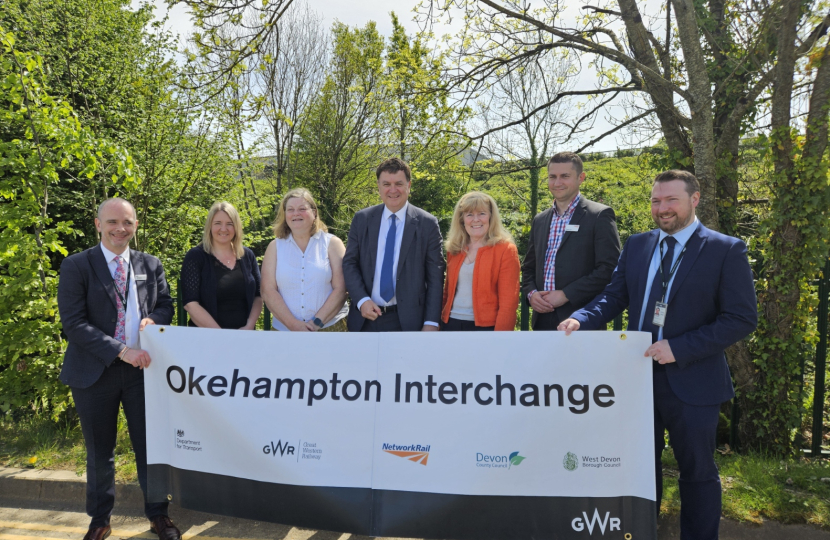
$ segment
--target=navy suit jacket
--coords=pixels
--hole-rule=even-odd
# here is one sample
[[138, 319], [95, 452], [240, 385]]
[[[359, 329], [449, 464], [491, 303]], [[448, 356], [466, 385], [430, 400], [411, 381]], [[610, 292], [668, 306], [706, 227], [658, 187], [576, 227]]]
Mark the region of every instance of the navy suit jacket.
[[[99, 244], [82, 252], [65, 258], [61, 265], [58, 289], [58, 306], [64, 333], [68, 342], [60, 377], [63, 383], [75, 388], [87, 388], [97, 381], [106, 368], [110, 366], [125, 345], [114, 338], [117, 315], [115, 284]], [[150, 318], [158, 325], [169, 325], [173, 317], [174, 310], [163, 268], [158, 258], [131, 249], [130, 259], [134, 276], [146, 275], [146, 280], [136, 280], [138, 303], [141, 318]]]
[[[686, 251], [676, 273], [669, 293], [666, 323], [663, 329], [663, 338], [668, 341], [677, 363], [666, 364], [666, 372], [671, 389], [685, 403], [699, 406], [719, 404], [733, 398], [734, 392], [724, 350], [749, 335], [757, 327], [757, 305], [751, 270], [748, 262], [746, 245], [741, 240], [709, 230], [700, 223], [686, 245]], [[593, 330], [601, 328], [628, 307], [629, 311], [628, 331], [637, 331], [642, 310], [650, 262], [658, 241], [659, 231], [653, 230], [629, 238], [624, 247], [610, 283], [592, 302], [571, 316], [580, 322], [580, 329]]]
[[[403, 331], [420, 331], [425, 321], [440, 322], [441, 314], [445, 263], [442, 248], [442, 239], [437, 219], [427, 212], [411, 204], [407, 207], [405, 224], [397, 267], [395, 291], [400, 323]], [[348, 330], [352, 332], [360, 331], [365, 321], [356, 305], [363, 297], [371, 297], [374, 280], [379, 234], [384, 204], [362, 209], [354, 216], [349, 232], [343, 266], [346, 287], [350, 297], [350, 308], [347, 320]]]

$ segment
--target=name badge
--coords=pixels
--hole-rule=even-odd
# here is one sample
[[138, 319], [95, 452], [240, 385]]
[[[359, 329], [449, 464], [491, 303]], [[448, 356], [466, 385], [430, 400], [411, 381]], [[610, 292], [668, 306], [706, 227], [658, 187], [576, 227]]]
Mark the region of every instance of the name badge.
[[575, 232], [579, 230], [579, 225], [577, 224], [567, 224], [565, 228], [565, 232]]
[[655, 326], [660, 327], [664, 326], [667, 313], [667, 304], [658, 300], [655, 305], [654, 314], [652, 324]]
[[138, 281], [146, 281], [147, 279], [147, 275], [145, 274], [136, 274], [135, 276], [135, 280]]

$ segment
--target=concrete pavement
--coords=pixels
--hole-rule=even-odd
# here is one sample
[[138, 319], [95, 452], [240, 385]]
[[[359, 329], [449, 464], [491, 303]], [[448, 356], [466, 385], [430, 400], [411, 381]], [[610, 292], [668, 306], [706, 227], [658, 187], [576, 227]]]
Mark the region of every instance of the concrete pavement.
[[[82, 538], [88, 526], [88, 518], [84, 512], [85, 479], [70, 471], [54, 471], [0, 468], [0, 540], [65, 540]], [[230, 540], [235, 539], [258, 540], [368, 540], [367, 537], [345, 533], [304, 529], [283, 525], [208, 514], [183, 509], [171, 504], [170, 515], [184, 534], [184, 540]], [[720, 540], [830, 540], [830, 533], [807, 525], [784, 525], [774, 522], [767, 522], [761, 525], [742, 523], [724, 519], [721, 523]], [[138, 484], [118, 484], [115, 509], [112, 522], [113, 539], [125, 538], [153, 540], [157, 538], [149, 529], [149, 523], [143, 516], [143, 498]], [[660, 518], [658, 525], [659, 540], [679, 540], [678, 517]]]

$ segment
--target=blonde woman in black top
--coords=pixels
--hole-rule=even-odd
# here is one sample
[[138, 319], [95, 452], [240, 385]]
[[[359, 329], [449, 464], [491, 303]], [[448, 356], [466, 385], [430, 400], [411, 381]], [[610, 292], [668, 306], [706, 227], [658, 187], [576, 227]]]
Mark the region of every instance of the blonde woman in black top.
[[253, 330], [262, 310], [262, 299], [260, 293], [260, 273], [254, 253], [243, 245], [243, 231], [240, 216], [234, 206], [226, 202], [217, 202], [211, 207], [205, 224], [202, 243], [188, 251], [183, 262], [181, 277], [184, 309], [189, 313], [189, 325], [199, 327]]

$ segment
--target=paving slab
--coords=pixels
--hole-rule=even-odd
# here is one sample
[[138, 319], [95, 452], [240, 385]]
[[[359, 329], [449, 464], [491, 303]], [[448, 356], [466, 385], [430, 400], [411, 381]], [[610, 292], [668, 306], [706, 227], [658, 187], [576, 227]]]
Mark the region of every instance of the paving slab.
[[[6, 468], [0, 467], [0, 540], [18, 540], [83, 538], [89, 518], [84, 514], [86, 477], [69, 471], [55, 471]], [[230, 540], [234, 539], [259, 540], [368, 540], [367, 537], [338, 532], [303, 529], [286, 525], [248, 520], [187, 510], [171, 505], [170, 514], [184, 534], [184, 540]], [[830, 532], [808, 525], [785, 525], [771, 521], [757, 524], [721, 519], [720, 540], [830, 540]], [[116, 484], [116, 501], [112, 523], [115, 532], [111, 538], [155, 539], [143, 514], [143, 497], [138, 484]], [[662, 516], [658, 521], [658, 540], [680, 540], [678, 516]]]

